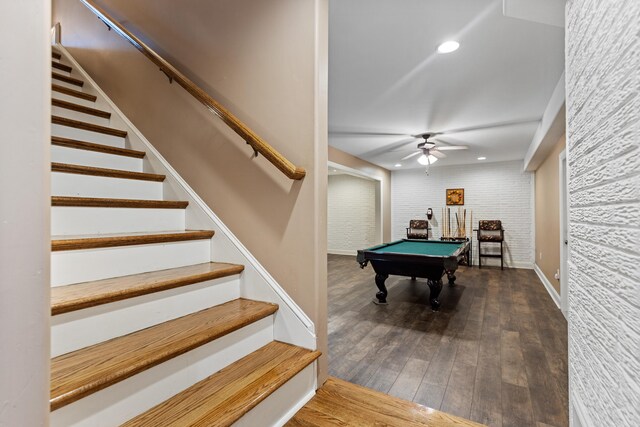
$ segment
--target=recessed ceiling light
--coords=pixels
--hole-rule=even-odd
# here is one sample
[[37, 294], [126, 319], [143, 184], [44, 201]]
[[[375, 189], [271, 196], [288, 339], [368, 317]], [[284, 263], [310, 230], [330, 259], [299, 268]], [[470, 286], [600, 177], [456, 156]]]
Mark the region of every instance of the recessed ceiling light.
[[459, 43], [456, 41], [450, 40], [452, 41], [447, 41], [443, 43], [438, 46], [437, 51], [444, 54], [446, 53], [450, 53], [456, 51], [459, 47]]
[[478, 157], [477, 160], [486, 160], [486, 157]]
[[399, 163], [398, 163], [394, 165], [396, 166], [394, 167], [400, 167], [403, 165]]

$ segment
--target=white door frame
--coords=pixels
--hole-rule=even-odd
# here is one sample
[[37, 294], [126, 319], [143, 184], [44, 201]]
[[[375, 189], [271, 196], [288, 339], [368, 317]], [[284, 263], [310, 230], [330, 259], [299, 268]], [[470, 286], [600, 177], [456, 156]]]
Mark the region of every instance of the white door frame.
[[560, 298], [561, 302], [560, 307], [565, 318], [568, 318], [568, 274], [569, 250], [569, 234], [568, 225], [569, 221], [568, 198], [568, 164], [565, 149], [559, 155], [559, 188], [560, 242]]

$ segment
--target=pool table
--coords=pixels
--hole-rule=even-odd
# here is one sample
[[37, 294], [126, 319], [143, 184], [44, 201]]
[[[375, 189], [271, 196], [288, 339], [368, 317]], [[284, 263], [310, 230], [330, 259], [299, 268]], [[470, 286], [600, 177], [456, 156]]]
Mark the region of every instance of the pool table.
[[442, 277], [446, 273], [450, 285], [454, 286], [456, 278], [454, 274], [459, 262], [463, 259], [469, 249], [469, 242], [459, 241], [459, 242], [428, 240], [418, 240], [404, 239], [358, 251], [357, 260], [361, 268], [365, 268], [370, 261], [376, 274], [375, 283], [379, 290], [376, 295], [378, 304], [386, 304], [387, 290], [385, 286], [385, 282], [389, 275], [398, 275], [410, 277], [414, 280], [418, 277], [427, 279], [427, 283], [430, 289], [430, 303], [433, 310], [437, 310], [440, 305], [438, 297], [442, 288]]

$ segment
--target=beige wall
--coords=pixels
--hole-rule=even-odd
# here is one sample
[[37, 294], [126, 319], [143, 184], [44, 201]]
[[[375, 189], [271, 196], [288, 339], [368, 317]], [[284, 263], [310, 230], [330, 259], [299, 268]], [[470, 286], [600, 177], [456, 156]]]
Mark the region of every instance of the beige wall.
[[390, 196], [391, 188], [391, 172], [388, 170], [363, 160], [330, 146], [328, 148], [328, 157], [329, 161], [363, 172], [368, 175], [381, 179], [382, 197], [382, 225], [383, 231], [382, 236], [383, 242], [389, 242], [391, 239], [391, 200]]
[[[62, 42], [96, 81], [180, 174], [267, 269], [315, 323], [320, 351], [327, 354], [326, 281], [327, 90], [327, 0], [236, 0], [232, 2], [155, 0], [104, 0], [97, 3], [143, 39], [295, 164], [306, 169], [307, 175], [303, 181], [291, 181], [263, 158], [251, 159], [252, 152], [247, 145], [178, 85], [168, 83], [167, 78], [139, 52], [107, 28], [77, 0], [53, 0], [53, 21], [62, 24]], [[320, 385], [326, 374], [326, 355], [320, 361]]]
[[565, 149], [566, 139], [564, 134], [558, 141], [552, 151], [535, 172], [535, 262], [556, 290], [560, 295], [560, 282], [553, 276], [560, 267], [560, 234], [559, 179], [559, 154]]
[[51, 56], [49, 31], [50, 27], [50, 3], [37, 0], [2, 2], [3, 17], [0, 35], [4, 41], [0, 63], [0, 127], [3, 131], [0, 146], [0, 193], [3, 199], [0, 203], [0, 343], [0, 426], [48, 426], [49, 411], [50, 311], [50, 169], [50, 88]]

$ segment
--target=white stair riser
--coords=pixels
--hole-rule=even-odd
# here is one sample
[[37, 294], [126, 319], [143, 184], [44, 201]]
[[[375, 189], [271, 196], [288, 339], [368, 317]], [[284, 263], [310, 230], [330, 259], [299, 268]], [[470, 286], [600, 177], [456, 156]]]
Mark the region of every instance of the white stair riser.
[[100, 117], [90, 114], [88, 114], [65, 108], [56, 106], [52, 106], [52, 115], [58, 116], [71, 119], [85, 122], [103, 126], [109, 126], [110, 120], [106, 118]]
[[126, 179], [56, 172], [52, 173], [52, 195], [57, 196], [91, 197], [104, 198], [119, 198], [153, 200], [162, 200], [163, 194], [163, 183], [161, 182]]
[[73, 96], [65, 94], [52, 90], [51, 94], [53, 98], [85, 106], [92, 108], [99, 108], [96, 102], [87, 100]]
[[265, 345], [273, 340], [273, 315], [261, 320], [207, 344], [136, 375], [57, 410], [51, 413], [50, 423], [51, 427], [106, 427], [117, 426], [162, 402], [192, 385]]
[[[84, 92], [83, 91], [83, 86], [79, 86], [65, 81], [54, 78], [51, 79], [52, 83], [61, 86], [78, 91]], [[60, 73], [58, 74], [62, 74], [64, 73]]]
[[79, 235], [160, 231], [171, 230], [185, 230], [185, 209], [120, 208], [72, 207], [57, 206], [52, 208], [51, 220], [52, 230], [52, 235], [60, 236], [65, 235]]
[[210, 239], [156, 244], [140, 245], [80, 250], [61, 251], [51, 252], [51, 280], [52, 286], [58, 286], [115, 277], [198, 264], [211, 261], [210, 252]]
[[68, 313], [52, 316], [51, 349], [53, 357], [139, 330], [239, 298], [239, 276], [232, 276], [189, 285], [178, 288]]
[[114, 169], [136, 172], [143, 172], [143, 159], [100, 152], [86, 150], [53, 145], [51, 148], [51, 161], [54, 162], [78, 165]]
[[116, 147], [125, 148], [125, 138], [104, 134], [102, 133], [84, 130], [62, 125], [52, 124], [52, 135], [100, 144], [108, 145]]
[[248, 427], [263, 426], [278, 427], [282, 426], [315, 395], [315, 382], [316, 364], [315, 362], [306, 367], [247, 413], [232, 425], [235, 427]]

